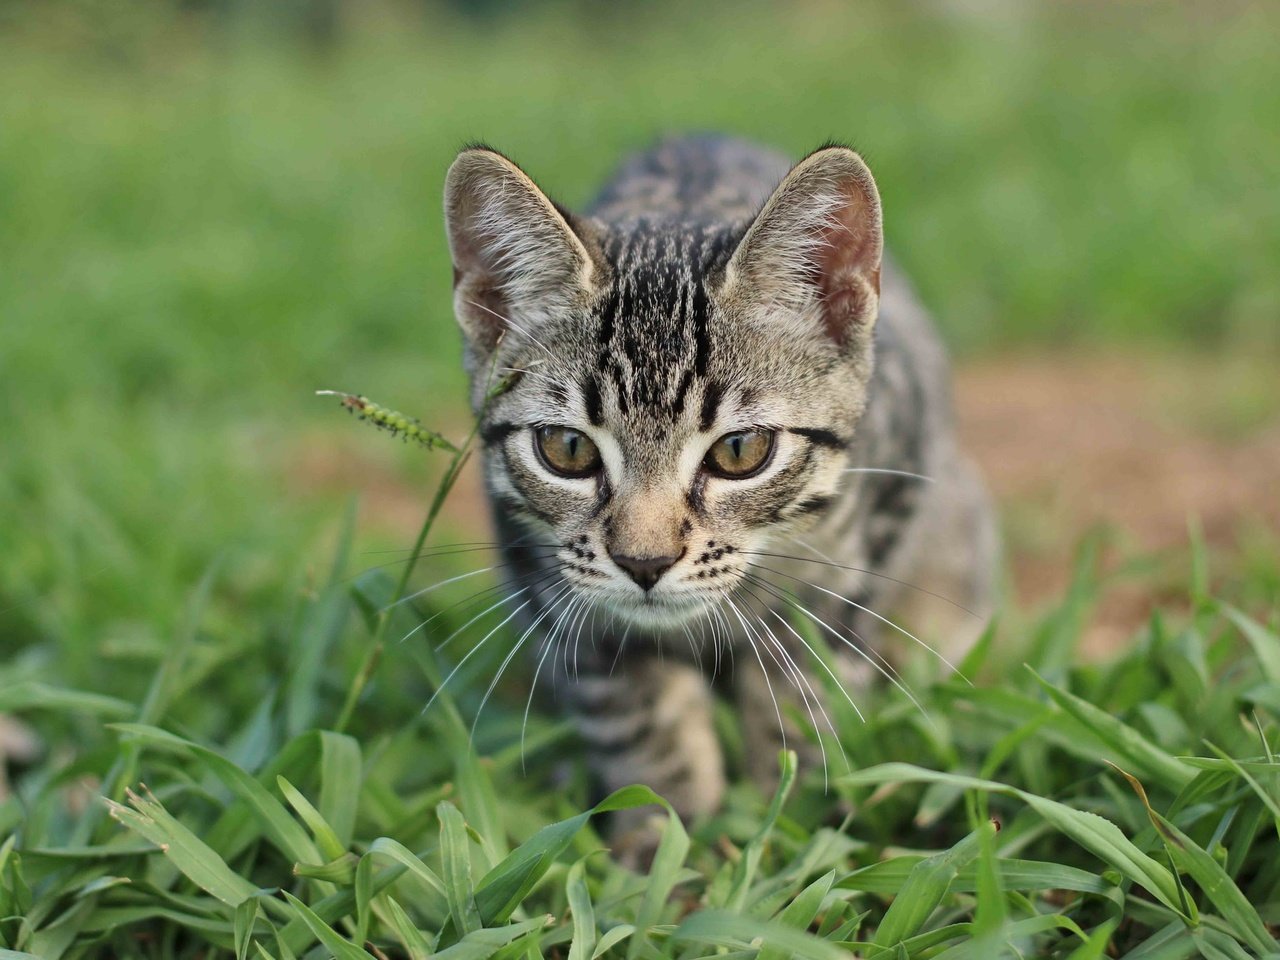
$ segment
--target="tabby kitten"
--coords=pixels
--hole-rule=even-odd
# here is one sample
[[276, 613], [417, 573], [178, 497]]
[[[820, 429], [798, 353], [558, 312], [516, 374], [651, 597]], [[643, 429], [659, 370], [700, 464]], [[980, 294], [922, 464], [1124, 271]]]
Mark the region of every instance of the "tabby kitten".
[[[717, 807], [726, 781], [712, 720], [712, 686], [726, 686], [737, 699], [751, 773], [765, 786], [774, 778], [781, 741], [802, 747], [797, 716], [821, 732], [830, 727], [824, 692], [834, 679], [853, 693], [873, 674], [891, 675], [888, 656], [926, 641], [949, 656], [973, 638], [990, 606], [996, 543], [992, 511], [980, 478], [955, 446], [945, 354], [920, 304], [882, 253], [881, 205], [874, 180], [860, 156], [844, 146], [824, 146], [793, 167], [772, 151], [730, 138], [692, 138], [669, 141], [627, 162], [585, 216], [558, 207], [514, 163], [488, 147], [466, 148], [449, 169], [444, 196], [455, 293], [475, 409], [481, 414], [485, 475], [523, 643], [574, 715], [603, 788], [645, 781], [688, 817]], [[809, 617], [844, 664], [830, 677], [791, 623]], [[494, 377], [506, 374], [510, 387], [487, 403]]]

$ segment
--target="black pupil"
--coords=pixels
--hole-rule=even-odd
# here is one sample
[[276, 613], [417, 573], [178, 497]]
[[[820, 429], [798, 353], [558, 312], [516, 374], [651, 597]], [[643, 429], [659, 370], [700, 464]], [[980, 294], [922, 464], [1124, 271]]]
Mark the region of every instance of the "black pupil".
[[571, 431], [566, 431], [563, 436], [563, 441], [565, 445], [567, 454], [567, 459], [571, 461], [576, 460], [580, 437], [579, 435]]
[[742, 453], [742, 448], [746, 438], [740, 434], [731, 438], [729, 442], [732, 449], [734, 459], [741, 459]]

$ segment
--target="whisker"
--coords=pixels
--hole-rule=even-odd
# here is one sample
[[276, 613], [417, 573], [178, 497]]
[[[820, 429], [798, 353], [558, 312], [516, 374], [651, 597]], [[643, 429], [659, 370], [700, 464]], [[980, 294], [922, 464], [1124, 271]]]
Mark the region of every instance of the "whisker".
[[571, 631], [576, 627], [576, 633], [572, 645], [572, 675], [568, 661], [570, 645], [566, 643], [565, 648], [566, 657], [565, 674], [567, 679], [571, 674], [576, 681], [578, 673], [578, 654], [579, 644], [583, 627], [589, 613], [594, 619], [594, 601], [585, 596], [576, 623], [570, 626]]
[[783, 576], [829, 595], [871, 616], [909, 638], [932, 654], [958, 676], [971, 686], [972, 682], [942, 653], [904, 628], [875, 611], [832, 590], [775, 569], [758, 564], [753, 565], [759, 569]]
[[779, 704], [775, 694], [766, 668], [744, 619], [730, 597], [726, 595], [724, 600], [743, 626], [748, 644], [756, 658], [766, 682], [766, 686], [773, 704], [778, 723], [782, 746], [784, 750], [788, 747], [785, 728]]
[[[820, 701], [804, 673], [766, 622], [757, 614], [753, 612], [744, 598], [744, 605], [749, 613], [758, 621], [782, 660], [779, 665], [790, 678], [793, 686], [799, 693], [816, 735], [822, 760], [824, 776], [824, 793], [829, 786], [829, 773], [828, 760], [820, 726], [814, 713], [810, 696], [818, 705], [819, 710], [827, 721], [833, 735], [835, 730]], [[761, 642], [766, 642], [762, 635]]]
[[762, 551], [742, 550], [742, 554], [750, 556], [762, 556], [798, 562], [818, 564], [861, 574], [892, 582], [944, 602], [977, 619], [983, 619], [976, 612], [951, 598], [907, 581], [870, 569], [843, 564], [832, 560], [816, 548], [792, 536], [793, 541], [819, 555], [819, 559]]
[[517, 596], [531, 589], [535, 589], [559, 573], [559, 568], [548, 571], [539, 571], [516, 579], [511, 582], [491, 586], [464, 600], [438, 611], [425, 619], [401, 639], [402, 643], [419, 630], [424, 628], [445, 612], [470, 600], [507, 589], [524, 579], [530, 581], [523, 588], [503, 597], [480, 613], [470, 618], [436, 646], [437, 652], [470, 626], [493, 610]]
[[472, 741], [482, 712], [504, 673], [527, 639], [535, 630], [538, 625], [554, 608], [555, 601], [569, 590], [571, 585], [566, 584], [552, 600], [552, 605], [543, 610], [529, 625], [520, 636], [500, 665], [481, 700], [472, 723], [471, 732]]
[[[823, 671], [831, 680], [841, 694], [858, 715], [859, 721], [865, 723], [867, 720], [845, 686], [844, 681], [841, 681], [827, 664], [826, 660], [819, 656], [817, 650], [813, 650], [813, 645], [796, 631], [796, 628], [791, 626], [784, 617], [749, 589], [745, 591], [751, 596], [779, 622], [793, 636], [803, 644], [805, 649]], [[845, 746], [840, 741], [840, 737], [833, 726], [831, 732], [835, 735], [837, 744], [840, 744], [840, 751], [844, 754]], [[845, 757], [845, 764], [849, 763], [849, 758]], [[826, 710], [823, 710], [823, 716], [826, 716]], [[832, 723], [829, 717], [827, 723]]]
[[[444, 549], [458, 547], [471, 548], [498, 547], [503, 545], [495, 541], [465, 541], [460, 542], [436, 545], [438, 549]], [[396, 548], [361, 551], [360, 556], [370, 556], [394, 554], [409, 554], [413, 552], [413, 547]], [[419, 557], [427, 555], [423, 553]]]
[[[620, 660], [632, 627], [632, 623], [628, 620], [610, 669], [610, 676], [613, 676], [615, 670]], [[610, 620], [607, 629], [611, 628], [614, 620], [613, 612], [610, 610]]]
[[[525, 751], [527, 724], [536, 687], [540, 673], [548, 655], [553, 649], [549, 636], [544, 643], [544, 649], [538, 662], [531, 684], [522, 721], [521, 729], [520, 752], [521, 756], [522, 772], [525, 772]], [[564, 595], [560, 594], [557, 599]]]
[[[434, 702], [437, 697], [469, 659], [501, 628], [518, 614], [521, 610], [532, 602], [532, 597], [523, 602], [505, 618], [488, 632], [483, 639], [469, 650], [444, 679], [422, 709], [421, 714], [425, 714]], [[505, 598], [502, 603], [512, 598]]]
[[499, 582], [472, 593], [439, 609], [424, 619], [419, 626], [424, 626], [447, 613], [460, 607], [472, 605], [476, 602], [483, 602], [483, 598], [526, 581], [531, 583], [556, 576], [564, 568], [558, 562], [553, 568], [541, 569], [503, 579]]
[[715, 611], [717, 615], [722, 631], [722, 651], [728, 654], [730, 671], [736, 667], [735, 654], [735, 646], [732, 641], [732, 627], [724, 613], [723, 608], [718, 606]]
[[501, 565], [491, 565], [439, 581], [427, 587], [405, 596], [379, 610], [380, 613], [385, 613], [405, 603], [409, 603], [426, 594], [453, 583], [499, 569]]
[[469, 300], [469, 304], [485, 311], [500, 321], [505, 325], [530, 341], [549, 355], [553, 353], [549, 349], [530, 333], [522, 328], [509, 318], [503, 316], [482, 303]]
[[560, 548], [550, 544], [535, 544], [523, 545], [513, 544], [476, 545], [457, 549], [442, 548], [437, 550], [425, 551], [414, 556], [407, 556], [397, 560], [368, 566], [344, 579], [343, 583], [350, 583], [371, 572], [398, 566], [402, 564], [441, 557], [492, 550], [504, 550], [519, 551], [526, 554], [530, 551], [539, 550], [554, 552]]
[[[583, 626], [585, 622], [585, 617], [579, 623], [577, 633], [575, 637], [573, 653], [573, 675], [576, 683], [579, 676], [578, 655]], [[595, 601], [590, 601], [589, 606], [591, 625], [588, 634], [593, 649], [595, 649], [596, 617], [599, 607]]]
[[856, 468], [846, 468], [841, 472], [846, 473], [875, 474], [901, 476], [920, 480], [931, 483], [936, 482], [934, 478], [929, 476], [904, 470], [881, 468], [854, 467]]
[[859, 642], [855, 643], [842, 635], [837, 630], [798, 601], [782, 593], [776, 588], [759, 577], [745, 573], [745, 578], [759, 586], [771, 595], [801, 612], [813, 622], [824, 629], [840, 642], [851, 649], [897, 689], [914, 705], [930, 724], [934, 725], [933, 721], [921, 703], [905, 684], [900, 680], [895, 669], [876, 651], [869, 647], [855, 631], [846, 627], [847, 631]]

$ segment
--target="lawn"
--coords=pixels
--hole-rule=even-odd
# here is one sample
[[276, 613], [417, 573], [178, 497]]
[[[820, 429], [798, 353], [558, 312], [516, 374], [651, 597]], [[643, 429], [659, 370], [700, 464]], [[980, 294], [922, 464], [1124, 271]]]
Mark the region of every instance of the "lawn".
[[[1035, 610], [1012, 604], [957, 678], [908, 661], [902, 685], [834, 718], [845, 755], [773, 802], [738, 784], [721, 816], [691, 825], [671, 820], [649, 876], [626, 872], [608, 856], [573, 736], [516, 676], [475, 716], [501, 651], [474, 658], [424, 710], [470, 633], [444, 642], [486, 605], [483, 574], [391, 607], [393, 598], [488, 564], [491, 553], [455, 547], [488, 537], [468, 474], [444, 503], [417, 562], [406, 562], [453, 455], [396, 442], [358, 425], [315, 389], [361, 390], [462, 442], [469, 431], [438, 206], [443, 173], [459, 143], [481, 137], [511, 152], [560, 200], [580, 204], [624, 152], [671, 128], [732, 129], [800, 152], [833, 135], [863, 148], [884, 189], [889, 237], [962, 359], [1099, 351], [1120, 358], [1179, 357], [1182, 415], [1216, 434], [1253, 433], [1275, 421], [1274, 384], [1247, 394], [1267, 401], [1211, 404], [1195, 364], [1265, 371], [1279, 355], [1280, 153], [1279, 19], [1259, 4], [1212, 14], [1181, 5], [1062, 9], [815, 3], [654, 9], [649, 17], [555, 5], [489, 19], [384, 4], [351, 16], [334, 47], [306, 48], [284, 25], [157, 3], [0, 6], [0, 709], [39, 736], [35, 756], [10, 764], [0, 831], [0, 948], [43, 957], [367, 956], [528, 957], [862, 956], [1247, 957], [1280, 953], [1271, 925], [1280, 923], [1280, 651], [1275, 530], [1238, 549], [1212, 532], [1178, 539], [1173, 575], [1131, 555], [1117, 573], [1105, 535], [1076, 530], [1042, 544], [1071, 585]], [[1095, 606], [1135, 583], [1160, 600], [1107, 661], [1079, 654]], [[1043, 525], [1020, 504], [1010, 536]], [[729, 714], [722, 722], [731, 758], [742, 757]]]

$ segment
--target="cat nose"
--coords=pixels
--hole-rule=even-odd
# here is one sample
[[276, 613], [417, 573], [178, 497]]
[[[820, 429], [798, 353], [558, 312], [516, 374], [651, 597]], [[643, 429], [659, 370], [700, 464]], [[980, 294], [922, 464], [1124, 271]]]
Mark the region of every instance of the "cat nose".
[[648, 557], [638, 557], [610, 552], [610, 558], [622, 569], [645, 591], [652, 589], [666, 571], [672, 567], [684, 554], [683, 550], [678, 554]]

